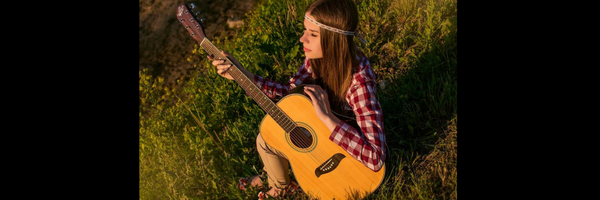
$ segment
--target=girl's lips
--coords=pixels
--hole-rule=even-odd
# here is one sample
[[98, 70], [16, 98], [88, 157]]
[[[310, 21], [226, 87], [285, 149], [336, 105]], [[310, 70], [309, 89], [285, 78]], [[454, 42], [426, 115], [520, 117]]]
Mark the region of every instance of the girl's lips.
[[303, 49], [305, 52], [309, 52], [312, 51], [304, 47]]

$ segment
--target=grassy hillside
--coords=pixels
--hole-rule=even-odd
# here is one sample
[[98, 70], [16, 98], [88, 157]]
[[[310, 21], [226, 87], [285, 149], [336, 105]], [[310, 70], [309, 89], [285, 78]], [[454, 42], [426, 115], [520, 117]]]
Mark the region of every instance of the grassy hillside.
[[[359, 29], [363, 37], [370, 42], [366, 45], [359, 43], [360, 47], [369, 59], [376, 72], [378, 85], [377, 97], [383, 109], [385, 130], [389, 151], [386, 163], [388, 172], [382, 186], [366, 199], [457, 199], [457, 0], [356, 0], [359, 9], [361, 25]], [[221, 78], [207, 60], [204, 51], [195, 45], [191, 56], [186, 59], [199, 70], [189, 80], [180, 83], [181, 90], [163, 86], [163, 78], [153, 78], [146, 70], [140, 71], [139, 176], [139, 199], [256, 199], [257, 190], [239, 191], [236, 186], [237, 179], [259, 173], [262, 166], [255, 147], [255, 140], [260, 122], [266, 113], [250, 98], [245, 96], [243, 90], [234, 82]], [[304, 0], [263, 0], [244, 18], [244, 25], [233, 39], [215, 38], [212, 43], [235, 56], [249, 71], [261, 76], [282, 82], [287, 81], [302, 63], [303, 56], [299, 39], [301, 35], [304, 10], [309, 2]], [[308, 199], [303, 195], [296, 195], [290, 199]], [[190, 44], [196, 42], [190, 38]]]

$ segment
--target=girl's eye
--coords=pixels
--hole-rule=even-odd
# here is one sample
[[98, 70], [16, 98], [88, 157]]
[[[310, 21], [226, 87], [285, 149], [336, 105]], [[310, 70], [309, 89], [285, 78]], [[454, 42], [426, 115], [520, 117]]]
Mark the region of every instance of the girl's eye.
[[[303, 34], [306, 33], [307, 29], [305, 27], [303, 30]], [[311, 36], [316, 37], [318, 36], [314, 34], [310, 34], [312, 35]]]

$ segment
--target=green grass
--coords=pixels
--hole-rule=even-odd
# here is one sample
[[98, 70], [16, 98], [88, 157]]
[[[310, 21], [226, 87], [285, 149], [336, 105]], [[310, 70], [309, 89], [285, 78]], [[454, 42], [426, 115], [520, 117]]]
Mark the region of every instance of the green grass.
[[[389, 149], [386, 178], [379, 189], [366, 199], [457, 199], [457, 4], [457, 0], [399, 0], [393, 1], [357, 0], [362, 25], [360, 29], [362, 36], [370, 42], [359, 46], [368, 57], [377, 75], [378, 87], [377, 97], [383, 107], [385, 132]], [[237, 179], [259, 173], [262, 166], [255, 147], [255, 140], [260, 122], [266, 113], [250, 98], [245, 96], [243, 90], [234, 82], [220, 77], [205, 57], [204, 51], [195, 46], [194, 53], [188, 60], [196, 65], [200, 72], [185, 82], [181, 81], [179, 90], [165, 87], [162, 79], [153, 77], [145, 71], [140, 71], [139, 142], [139, 199], [256, 199], [257, 190], [239, 191], [236, 186]], [[309, 2], [302, 0], [289, 1], [263, 0], [244, 19], [245, 25], [235, 37], [211, 39], [215, 45], [235, 56], [250, 72], [285, 83], [302, 64], [303, 54], [299, 51], [301, 44], [298, 40], [301, 34], [304, 9]], [[302, 195], [297, 195], [290, 199], [308, 199]]]

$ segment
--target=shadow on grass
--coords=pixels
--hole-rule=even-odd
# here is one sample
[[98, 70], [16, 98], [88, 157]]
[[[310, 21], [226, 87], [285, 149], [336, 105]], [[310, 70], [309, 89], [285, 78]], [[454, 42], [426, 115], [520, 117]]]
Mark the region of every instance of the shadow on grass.
[[388, 148], [386, 162], [387, 170], [385, 183], [389, 182], [389, 178], [394, 177], [400, 172], [409, 172], [413, 163], [420, 157], [428, 155], [435, 147], [436, 142], [445, 138], [445, 132], [449, 124], [457, 115], [457, 69], [456, 46], [456, 36], [452, 35], [454, 39], [444, 45], [434, 46], [431, 51], [424, 52], [404, 75], [388, 81], [384, 88], [378, 88], [378, 99], [381, 104], [384, 116], [384, 124]]

